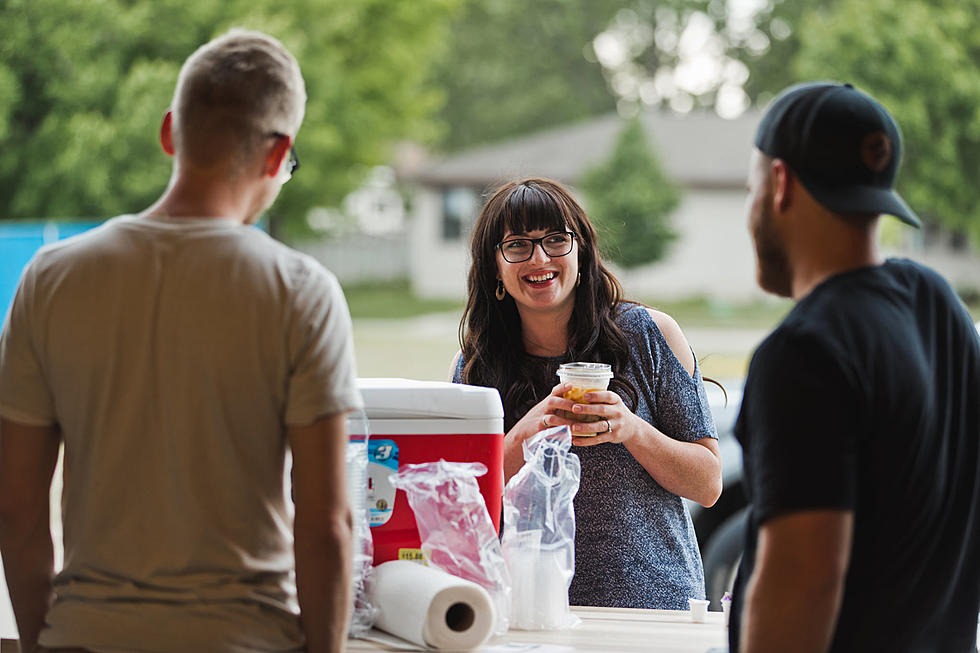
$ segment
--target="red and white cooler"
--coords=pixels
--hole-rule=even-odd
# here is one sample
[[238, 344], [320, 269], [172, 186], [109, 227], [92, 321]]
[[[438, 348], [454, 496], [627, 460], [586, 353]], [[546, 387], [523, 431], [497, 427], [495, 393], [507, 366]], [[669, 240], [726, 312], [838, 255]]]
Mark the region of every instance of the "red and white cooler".
[[[369, 509], [375, 564], [395, 559], [421, 559], [420, 539], [413, 514], [404, 491], [395, 489], [387, 479], [403, 465], [443, 460], [454, 462], [481, 462], [489, 471], [476, 479], [494, 526], [499, 533], [503, 486], [503, 411], [499, 394], [495, 389], [444, 382], [433, 382], [394, 378], [360, 378], [357, 382], [364, 401], [368, 425], [367, 505]], [[347, 421], [351, 440], [363, 440], [365, 429], [363, 420], [354, 413]]]

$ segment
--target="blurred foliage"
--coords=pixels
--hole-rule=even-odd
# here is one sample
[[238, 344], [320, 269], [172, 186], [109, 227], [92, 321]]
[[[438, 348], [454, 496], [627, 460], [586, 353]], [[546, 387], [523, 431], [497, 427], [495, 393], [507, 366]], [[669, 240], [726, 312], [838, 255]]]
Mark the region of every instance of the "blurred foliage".
[[898, 188], [908, 202], [923, 218], [938, 221], [952, 230], [973, 234], [975, 242], [980, 242], [980, 188], [975, 178], [980, 168], [980, 24], [980, 0], [835, 0], [830, 10], [806, 12], [801, 19], [800, 50], [795, 59], [794, 71], [800, 79], [828, 79], [847, 81], [877, 98], [894, 116], [902, 129], [905, 148]]
[[612, 111], [616, 102], [608, 90], [601, 67], [590, 56], [592, 39], [624, 4], [624, 0], [470, 0], [453, 22], [448, 46], [449, 54], [436, 69], [434, 79], [445, 88], [448, 100], [440, 114], [449, 128], [443, 146], [453, 150], [493, 141]]
[[[628, 14], [619, 13], [608, 29], [633, 43], [629, 61], [616, 70], [630, 81], [621, 89], [612, 88], [616, 95], [627, 100], [637, 95], [635, 87], [672, 74], [676, 93], [683, 94], [681, 68], [683, 33], [710, 18], [717, 40], [705, 42], [716, 50], [715, 55], [744, 66], [748, 76], [741, 82], [749, 101], [761, 107], [786, 86], [804, 80], [825, 79], [851, 82], [879, 99], [894, 114], [904, 134], [905, 153], [899, 188], [907, 200], [927, 221], [938, 223], [956, 233], [969, 233], [980, 244], [980, 189], [974, 179], [980, 164], [980, 0], [765, 0], [754, 13], [737, 17], [732, 0], [634, 0], [626, 3]], [[689, 107], [714, 107], [726, 78], [724, 74], [695, 90]], [[669, 95], [661, 95], [658, 103], [672, 103]]]
[[760, 44], [766, 47], [754, 48], [744, 43], [733, 47], [732, 54], [748, 66], [749, 76], [745, 84], [745, 92], [757, 105], [765, 105], [778, 91], [800, 80], [794, 66], [788, 64], [796, 59], [800, 50], [800, 33], [804, 25], [804, 15], [808, 12], [825, 11], [833, 6], [834, 0], [769, 0], [753, 17], [754, 27], [765, 38]]
[[666, 253], [671, 243], [678, 236], [669, 223], [669, 217], [679, 204], [680, 192], [668, 179], [649, 145], [649, 140], [639, 120], [635, 119], [628, 122], [620, 134], [609, 160], [586, 173], [580, 185], [586, 196], [589, 215], [599, 232], [599, 242], [606, 256], [627, 269], [660, 260]]
[[[725, 1], [721, 0], [469, 0], [452, 25], [448, 57], [436, 68], [436, 81], [444, 87], [449, 98], [441, 114], [448, 127], [443, 146], [449, 150], [457, 150], [607, 113], [617, 108], [617, 98], [636, 96], [639, 90], [622, 88], [630, 78], [652, 80], [658, 70], [676, 67], [680, 60], [679, 44], [681, 34], [697, 16], [709, 19], [722, 39], [723, 50], [746, 62], [754, 52], [743, 34], [728, 29]], [[622, 71], [605, 70], [598, 62], [592, 43], [601, 32], [614, 30], [628, 51], [626, 69]], [[694, 99], [702, 107], [713, 106], [718, 88], [710, 87]], [[768, 23], [781, 12], [766, 7]], [[792, 5], [790, 14], [798, 12], [796, 0], [788, 0]]]
[[[759, 105], [788, 84], [810, 77], [849, 80], [882, 100], [899, 120], [907, 142], [901, 190], [923, 215], [980, 238], [980, 191], [972, 178], [980, 167], [980, 0], [763, 0], [754, 14], [736, 19], [733, 0], [297, 0], [287, 3], [258, 0], [197, 1], [193, 0], [0, 0], [0, 218], [101, 217], [145, 207], [163, 191], [171, 168], [157, 141], [159, 122], [170, 101], [179, 66], [195, 48], [233, 25], [262, 30], [279, 38], [299, 58], [308, 86], [307, 117], [296, 143], [304, 168], [285, 188], [271, 212], [270, 229], [281, 236], [305, 232], [307, 212], [314, 207], [333, 207], [378, 164], [390, 162], [392, 145], [409, 139], [454, 150], [611, 112], [624, 97], [667, 104], [671, 92], [693, 92], [691, 108], [714, 106], [721, 88], [708, 82], [693, 90], [680, 89], [683, 33], [709, 21], [718, 39], [709, 42], [725, 58], [728, 83], [747, 72], [743, 89]], [[601, 33], [615, 34], [626, 46], [623, 66], [603, 69], [593, 46]]]
[[305, 168], [284, 189], [272, 212], [272, 229], [280, 233], [302, 232], [309, 207], [335, 205], [375, 165], [387, 161], [391, 144], [406, 137], [429, 143], [441, 136], [433, 117], [445, 98], [441, 89], [431, 84], [430, 67], [443, 51], [450, 19], [462, 0], [296, 0], [286, 3], [263, 0], [224, 0], [220, 3], [195, 0], [1, 0], [0, 5], [0, 218], [104, 216], [145, 208], [164, 190], [171, 166], [156, 140], [160, 121], [170, 102], [179, 67], [195, 48], [232, 26], [262, 30], [279, 38], [301, 63], [309, 97], [305, 122], [296, 143]]
[[[744, 47], [743, 33], [728, 29], [728, 9], [725, 0], [628, 0], [605, 28], [605, 34], [614, 36], [624, 50], [616, 60], [603, 62], [610, 89], [621, 102], [620, 107], [634, 111], [642, 107], [657, 106], [684, 106], [685, 110], [714, 107], [725, 75], [724, 68], [738, 61], [727, 61], [726, 57]], [[710, 54], [716, 69], [710, 79], [696, 81], [691, 73], [702, 72], [683, 68], [684, 59], [697, 54]], [[706, 25], [718, 39], [706, 39], [701, 45], [703, 52], [691, 52], [691, 46], [685, 43], [685, 36], [702, 31]]]

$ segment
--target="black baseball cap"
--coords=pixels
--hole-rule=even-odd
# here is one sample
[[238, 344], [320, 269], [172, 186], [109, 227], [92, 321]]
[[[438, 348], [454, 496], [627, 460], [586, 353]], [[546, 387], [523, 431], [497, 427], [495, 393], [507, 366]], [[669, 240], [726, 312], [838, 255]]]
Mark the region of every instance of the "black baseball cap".
[[901, 136], [896, 122], [882, 105], [868, 95], [847, 84], [819, 82], [799, 84], [786, 89], [771, 102], [757, 129], [754, 145], [766, 155], [784, 160], [807, 190], [817, 201], [830, 210], [845, 213], [883, 213], [895, 216], [909, 225], [921, 227], [918, 217], [893, 188], [901, 157]]

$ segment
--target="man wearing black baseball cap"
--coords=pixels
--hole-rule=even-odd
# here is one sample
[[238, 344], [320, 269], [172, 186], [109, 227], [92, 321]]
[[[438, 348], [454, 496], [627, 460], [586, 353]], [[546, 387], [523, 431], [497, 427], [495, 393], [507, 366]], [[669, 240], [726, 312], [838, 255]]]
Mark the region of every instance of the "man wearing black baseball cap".
[[918, 227], [919, 218], [893, 189], [901, 157], [901, 137], [895, 121], [877, 101], [848, 84], [810, 83], [788, 88], [772, 102], [758, 127], [749, 175], [749, 223], [756, 250], [758, 282], [767, 291], [796, 300], [795, 308], [753, 354], [735, 432], [743, 448], [749, 508], [746, 546], [735, 587], [730, 630], [731, 651], [975, 651], [980, 600], [980, 342], [969, 315], [947, 283], [935, 272], [910, 260], [883, 259], [877, 247], [879, 215], [886, 214]]

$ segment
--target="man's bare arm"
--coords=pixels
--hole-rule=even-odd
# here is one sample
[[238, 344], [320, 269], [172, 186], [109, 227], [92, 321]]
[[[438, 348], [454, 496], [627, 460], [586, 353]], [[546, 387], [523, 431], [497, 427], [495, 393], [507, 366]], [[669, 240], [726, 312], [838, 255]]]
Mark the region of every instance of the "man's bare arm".
[[22, 651], [33, 651], [48, 609], [53, 599], [52, 580], [54, 572], [53, 545], [50, 529], [50, 486], [57, 461], [61, 438], [58, 426], [40, 427], [28, 426], [0, 418], [0, 549]]
[[348, 441], [345, 413], [320, 418], [309, 426], [288, 428], [288, 438], [293, 458], [293, 490], [296, 507], [295, 526], [295, 549], [297, 588], [303, 626], [307, 639], [307, 653], [338, 652], [343, 650], [347, 632], [351, 585], [352, 521], [346, 492], [345, 469], [345, 454]]
[[744, 653], [791, 651], [802, 653], [825, 651], [829, 648], [836, 627], [850, 555], [853, 527], [853, 512], [840, 510], [809, 510], [775, 517], [765, 522], [760, 530], [754, 571], [747, 584], [740, 647]]

